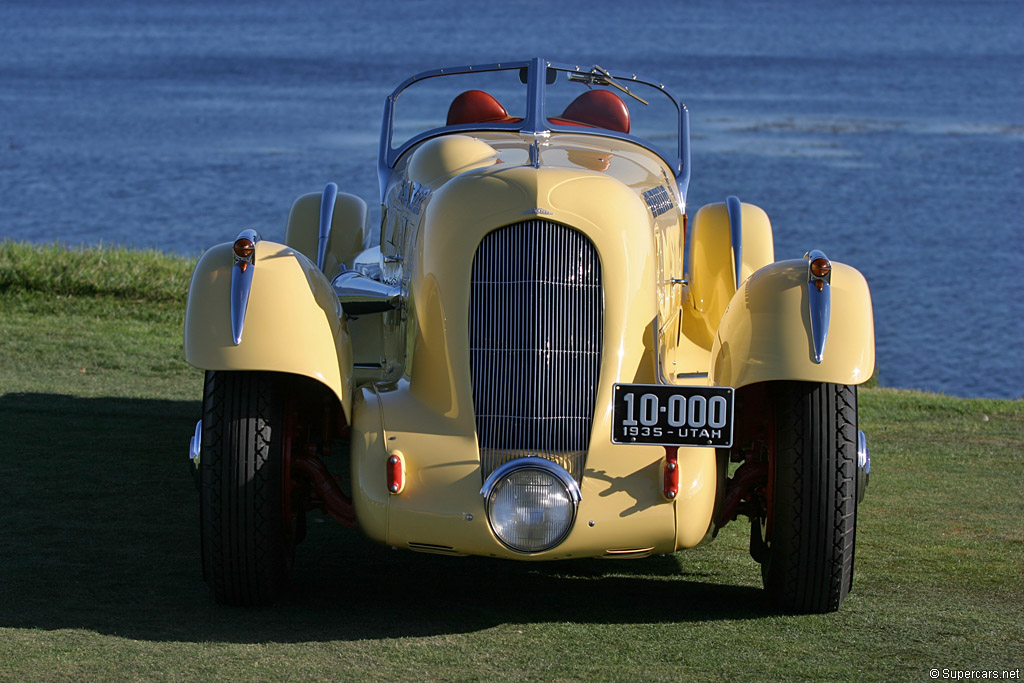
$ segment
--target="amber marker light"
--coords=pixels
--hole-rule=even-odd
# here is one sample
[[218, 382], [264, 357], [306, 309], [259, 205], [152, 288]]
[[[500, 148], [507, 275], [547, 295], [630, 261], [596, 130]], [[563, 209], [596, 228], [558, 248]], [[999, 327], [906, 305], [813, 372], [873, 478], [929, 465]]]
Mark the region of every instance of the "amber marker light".
[[810, 252], [804, 257], [810, 259], [809, 266], [809, 282], [820, 292], [824, 291], [824, 286], [830, 279], [830, 274], [832, 269], [832, 265], [828, 258], [820, 252]]
[[831, 263], [825, 258], [817, 258], [812, 261], [810, 265], [810, 270], [813, 275], [818, 278], [825, 278], [831, 273]]
[[247, 237], [240, 237], [233, 243], [233, 250], [236, 256], [240, 259], [249, 260], [253, 257], [255, 250], [255, 244], [253, 240]]

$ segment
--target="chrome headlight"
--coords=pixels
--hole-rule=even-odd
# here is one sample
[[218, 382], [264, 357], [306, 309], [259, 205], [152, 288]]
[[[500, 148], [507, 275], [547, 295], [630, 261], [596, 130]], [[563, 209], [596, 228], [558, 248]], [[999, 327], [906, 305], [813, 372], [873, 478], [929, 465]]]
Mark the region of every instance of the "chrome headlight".
[[581, 497], [579, 486], [564, 468], [549, 460], [539, 457], [526, 457], [511, 461], [494, 470], [482, 488], [489, 523], [496, 536], [511, 549], [522, 552], [538, 552], [552, 548], [562, 541], [571, 529]]

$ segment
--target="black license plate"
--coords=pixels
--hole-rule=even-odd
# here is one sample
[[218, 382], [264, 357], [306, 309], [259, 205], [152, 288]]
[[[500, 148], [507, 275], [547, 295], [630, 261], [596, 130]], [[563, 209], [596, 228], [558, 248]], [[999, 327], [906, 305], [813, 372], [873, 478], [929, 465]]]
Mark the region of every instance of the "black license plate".
[[612, 442], [620, 444], [650, 444], [674, 446], [698, 446], [727, 448], [732, 446], [734, 389], [726, 387], [702, 387], [634, 384], [615, 384], [614, 389]]

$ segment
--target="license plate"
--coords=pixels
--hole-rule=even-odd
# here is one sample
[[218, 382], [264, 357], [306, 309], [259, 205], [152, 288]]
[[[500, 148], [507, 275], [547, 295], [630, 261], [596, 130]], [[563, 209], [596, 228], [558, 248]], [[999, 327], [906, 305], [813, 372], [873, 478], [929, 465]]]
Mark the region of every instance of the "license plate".
[[650, 444], [674, 446], [698, 446], [727, 448], [732, 446], [734, 389], [727, 387], [701, 387], [633, 384], [615, 384], [614, 389], [612, 442], [619, 444]]

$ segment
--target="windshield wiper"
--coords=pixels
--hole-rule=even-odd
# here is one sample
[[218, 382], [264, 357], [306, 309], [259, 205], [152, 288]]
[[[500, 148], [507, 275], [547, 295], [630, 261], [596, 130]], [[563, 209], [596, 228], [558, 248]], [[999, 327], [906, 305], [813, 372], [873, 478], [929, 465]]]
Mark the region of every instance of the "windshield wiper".
[[598, 85], [611, 86], [625, 93], [631, 97], [646, 105], [650, 103], [634, 93], [627, 87], [622, 85], [612, 77], [607, 70], [595, 64], [590, 73], [574, 72], [568, 73], [568, 80], [577, 82], [581, 82], [591, 85]]

